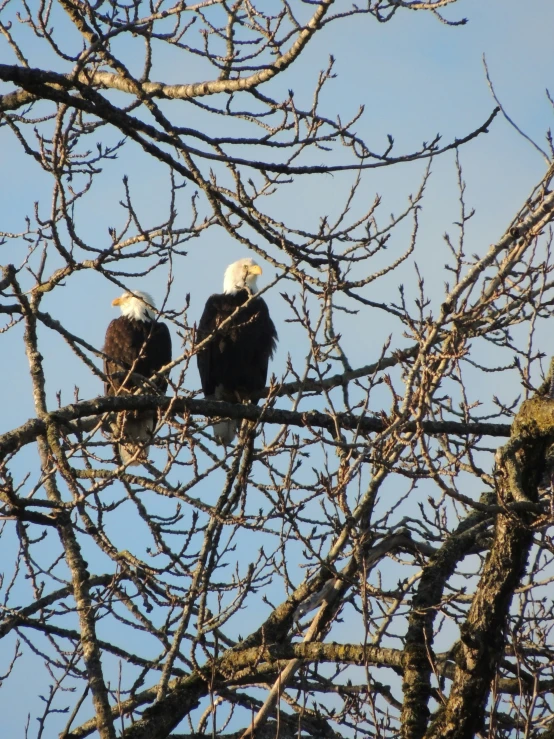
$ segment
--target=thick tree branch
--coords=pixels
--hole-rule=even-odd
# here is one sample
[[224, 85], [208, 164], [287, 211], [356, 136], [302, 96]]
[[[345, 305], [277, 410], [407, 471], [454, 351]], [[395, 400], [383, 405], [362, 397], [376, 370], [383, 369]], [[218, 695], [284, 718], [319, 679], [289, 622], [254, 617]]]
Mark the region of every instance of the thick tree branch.
[[[441, 709], [425, 735], [425, 739], [468, 739], [478, 731], [483, 720], [483, 713], [494, 676], [504, 651], [506, 622], [514, 591], [523, 576], [533, 538], [532, 515], [506, 514], [498, 515], [492, 545], [466, 621], [461, 627], [461, 638], [456, 650], [456, 667], [452, 686], [445, 706]], [[499, 456], [499, 471], [497, 478], [499, 500], [506, 503], [523, 498], [534, 503], [539, 495], [537, 491], [544, 469], [544, 456], [548, 443], [547, 434], [554, 431], [554, 400], [547, 398], [536, 398], [523, 404], [513, 425], [512, 439]]]
[[[210, 161], [247, 167], [264, 172], [287, 175], [307, 175], [366, 170], [431, 158], [458, 148], [482, 134], [488, 133], [489, 127], [501, 109], [495, 108], [483, 123], [469, 133], [442, 146], [427, 146], [418, 151], [404, 155], [382, 157], [375, 161], [357, 161], [350, 164], [294, 166], [288, 163], [283, 164], [273, 161], [258, 161], [196, 148], [185, 144], [176, 133], [164, 131], [119, 110], [98, 93], [93, 94], [94, 88], [88, 86], [88, 73], [79, 75], [76, 80], [73, 75], [62, 75], [51, 71], [0, 64], [0, 80], [20, 85], [23, 89], [0, 98], [0, 111], [14, 108], [19, 100], [21, 105], [36, 99], [46, 98], [56, 102], [62, 102], [70, 106], [97, 116], [119, 127], [123, 132], [145, 145], [136, 135], [140, 132], [161, 143]], [[135, 90], [140, 83], [109, 73], [98, 73], [100, 80], [107, 76], [115, 89], [123, 88], [127, 91]], [[183, 176], [187, 176], [187, 170], [174, 160], [173, 165]], [[73, 89], [86, 93], [85, 99], [68, 93]], [[198, 87], [194, 86], [176, 86], [182, 90]], [[167, 158], [159, 150], [157, 156], [162, 160]], [[241, 83], [240, 79], [226, 83]], [[157, 91], [157, 83], [141, 83], [152, 84]], [[200, 83], [199, 89], [206, 83]]]
[[[446, 584], [454, 572], [457, 564], [465, 557], [475, 544], [477, 537], [482, 530], [482, 525], [489, 517], [484, 511], [475, 511], [467, 517], [430, 559], [425, 567], [412, 603], [408, 629], [405, 640], [403, 665], [404, 669], [403, 680], [404, 699], [401, 722], [403, 739], [420, 739], [426, 731], [429, 717], [428, 701], [431, 696], [431, 678], [433, 670], [433, 624], [438, 611]], [[486, 494], [481, 497], [481, 502], [486, 505], [495, 505], [495, 495]]]
[[[201, 415], [209, 418], [220, 417], [239, 419], [311, 429], [318, 428], [335, 432], [337, 426], [344, 430], [357, 431], [361, 434], [382, 432], [387, 429], [388, 423], [380, 418], [339, 413], [333, 415], [315, 411], [298, 412], [208, 400], [138, 395], [140, 396], [99, 397], [89, 401], [83, 401], [52, 411], [43, 419], [31, 419], [17, 428], [0, 436], [0, 459], [25, 445], [34, 442], [45, 430], [48, 422], [53, 422], [68, 434], [92, 429], [96, 424], [71, 425], [78, 420], [107, 413], [131, 410], [170, 410], [177, 414]], [[431, 435], [452, 434], [463, 436], [479, 436], [508, 437], [510, 432], [510, 425], [483, 422], [469, 423], [454, 421], [426, 421], [420, 422], [407, 421], [401, 426], [402, 432], [413, 433], [419, 430]]]

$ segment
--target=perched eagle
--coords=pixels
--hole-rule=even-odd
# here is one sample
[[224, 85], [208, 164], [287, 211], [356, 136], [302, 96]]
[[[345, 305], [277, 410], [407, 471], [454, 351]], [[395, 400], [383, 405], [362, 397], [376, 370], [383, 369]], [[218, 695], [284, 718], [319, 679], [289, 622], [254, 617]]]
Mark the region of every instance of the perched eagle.
[[[197, 355], [198, 368], [205, 398], [237, 403], [249, 401], [252, 393], [263, 390], [266, 383], [269, 359], [273, 356], [277, 340], [277, 333], [264, 300], [260, 297], [251, 297], [257, 292], [256, 281], [263, 269], [249, 257], [230, 264], [225, 273], [223, 294], [214, 294], [208, 299], [198, 326], [197, 339], [199, 343], [214, 334], [213, 338]], [[220, 443], [227, 445], [234, 439], [239, 423], [235, 420], [227, 420], [214, 425], [214, 435]], [[221, 325], [229, 316], [233, 316], [225, 325]], [[250, 300], [243, 310], [238, 309]]]
[[[168, 385], [166, 377], [158, 377], [150, 383], [149, 378], [171, 361], [171, 337], [167, 325], [157, 321], [152, 298], [147, 293], [136, 291], [125, 293], [111, 304], [120, 307], [122, 315], [110, 322], [106, 333], [104, 349], [105, 356], [104, 371], [106, 376], [105, 395], [164, 393]], [[147, 459], [149, 446], [156, 424], [157, 411], [127, 411], [120, 414], [111, 428], [113, 436], [117, 438], [119, 455], [124, 464], [138, 465]]]

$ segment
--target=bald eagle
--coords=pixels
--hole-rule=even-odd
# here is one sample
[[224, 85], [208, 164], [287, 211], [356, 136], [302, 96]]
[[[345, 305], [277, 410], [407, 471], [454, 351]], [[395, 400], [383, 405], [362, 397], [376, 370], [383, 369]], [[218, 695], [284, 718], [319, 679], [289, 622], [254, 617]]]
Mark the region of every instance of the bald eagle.
[[[171, 337], [167, 325], [156, 320], [153, 299], [145, 292], [133, 291], [113, 300], [112, 305], [120, 307], [122, 315], [110, 322], [106, 334], [104, 348], [105, 355], [104, 370], [106, 376], [105, 395], [164, 393], [168, 385], [166, 377], [158, 377], [149, 383], [150, 377], [171, 361]], [[156, 425], [156, 411], [127, 411], [119, 414], [118, 420], [110, 425], [113, 436], [118, 439], [118, 451], [123, 464], [138, 465], [148, 458], [149, 445]]]
[[[252, 297], [257, 291], [256, 281], [263, 269], [249, 257], [231, 264], [227, 269], [224, 276], [223, 294], [214, 294], [208, 299], [198, 326], [197, 339], [199, 343], [215, 333], [214, 338], [198, 352], [197, 359], [203, 392], [206, 398], [234, 402], [248, 402], [253, 393], [263, 390], [266, 383], [269, 359], [273, 356], [277, 340], [277, 333], [265, 302], [261, 297]], [[238, 426], [237, 420], [226, 420], [214, 425], [214, 435], [220, 443], [227, 445], [234, 439]], [[249, 299], [248, 305], [235, 314]], [[230, 321], [223, 326], [220, 325], [231, 316]]]

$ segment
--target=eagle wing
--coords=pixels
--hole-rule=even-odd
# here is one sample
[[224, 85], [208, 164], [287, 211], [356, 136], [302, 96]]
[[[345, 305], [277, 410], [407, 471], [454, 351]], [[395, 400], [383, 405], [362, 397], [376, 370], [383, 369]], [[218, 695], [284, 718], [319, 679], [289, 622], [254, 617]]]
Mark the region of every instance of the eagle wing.
[[[269, 360], [276, 346], [277, 334], [264, 299], [256, 298], [230, 321], [197, 355], [198, 368], [205, 396], [213, 396], [219, 386], [229, 394], [247, 395], [265, 388]], [[244, 296], [223, 295], [213, 295], [208, 299], [198, 326], [197, 336], [199, 343], [218, 330], [221, 325], [244, 301]]]
[[[214, 345], [216, 340], [215, 339], [197, 353], [197, 363], [203, 391], [206, 397], [214, 394], [216, 385], [214, 373], [216, 372], [217, 360], [217, 352]], [[219, 304], [218, 295], [212, 295], [207, 301], [197, 328], [197, 343], [201, 343], [217, 329], [222, 320]]]
[[120, 317], [111, 321], [107, 329], [103, 351], [107, 356], [104, 360], [104, 371], [107, 378], [105, 385], [105, 395], [117, 394], [122, 386], [130, 390], [133, 386], [131, 379], [126, 377], [137, 358], [137, 351], [132, 322]]
[[[144, 365], [140, 364], [139, 372], [145, 376], [149, 377], [171, 362], [172, 358], [172, 348], [171, 337], [168, 326], [164, 323], [155, 323], [148, 341], [147, 346]], [[165, 393], [168, 383], [167, 378], [162, 376], [156, 380], [156, 386], [161, 393]]]
[[[171, 336], [167, 325], [163, 323], [148, 323], [130, 320], [124, 317], [120, 317], [111, 321], [106, 332], [104, 352], [107, 356], [104, 362], [104, 370], [108, 379], [105, 385], [106, 395], [117, 394], [122, 386], [130, 392], [138, 386], [129, 375], [129, 370], [146, 378], [151, 376], [171, 361]], [[165, 392], [167, 385], [167, 378], [159, 378], [156, 383], [159, 390]]]

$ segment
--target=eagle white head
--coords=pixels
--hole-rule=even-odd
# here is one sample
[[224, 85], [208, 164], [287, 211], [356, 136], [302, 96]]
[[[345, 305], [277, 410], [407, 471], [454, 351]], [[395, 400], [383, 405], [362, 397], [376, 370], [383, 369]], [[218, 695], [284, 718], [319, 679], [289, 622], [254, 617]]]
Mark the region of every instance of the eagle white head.
[[155, 305], [153, 298], [148, 293], [136, 290], [132, 292], [127, 292], [112, 301], [112, 305], [119, 306], [123, 316], [133, 320], [144, 321], [154, 320], [156, 316], [154, 309]]
[[262, 269], [252, 258], [244, 258], [233, 263], [227, 267], [224, 277], [224, 294], [234, 294], [241, 290], [246, 289], [251, 293], [257, 293], [257, 277], [262, 274]]

